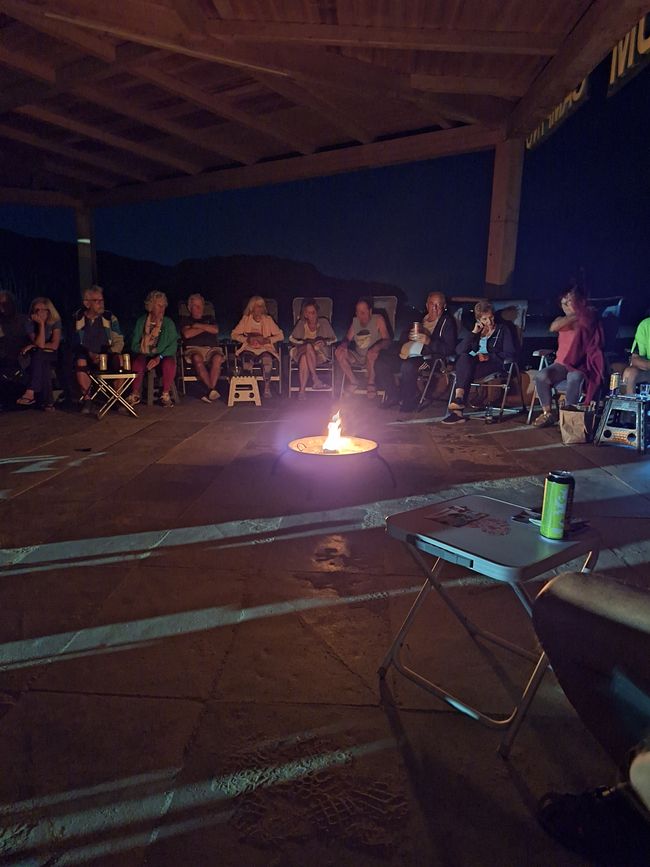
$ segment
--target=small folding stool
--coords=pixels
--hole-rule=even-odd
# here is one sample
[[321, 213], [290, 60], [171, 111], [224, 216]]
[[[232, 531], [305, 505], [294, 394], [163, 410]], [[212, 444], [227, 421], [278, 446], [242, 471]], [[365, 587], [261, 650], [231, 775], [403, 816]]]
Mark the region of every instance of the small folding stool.
[[[650, 425], [650, 400], [641, 395], [616, 395], [608, 398], [594, 439], [596, 445], [616, 444], [635, 448], [637, 452], [644, 454], [649, 445]], [[626, 414], [632, 423], [627, 425], [621, 423], [620, 413]]]
[[257, 406], [261, 406], [261, 401], [258, 383], [256, 376], [248, 376], [236, 375], [231, 377], [229, 390], [228, 407], [232, 407], [235, 403], [253, 403]]

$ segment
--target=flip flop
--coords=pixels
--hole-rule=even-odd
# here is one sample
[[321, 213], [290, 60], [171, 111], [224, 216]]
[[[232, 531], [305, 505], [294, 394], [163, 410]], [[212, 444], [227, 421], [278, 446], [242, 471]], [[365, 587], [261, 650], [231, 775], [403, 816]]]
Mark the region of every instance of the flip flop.
[[35, 398], [26, 398], [24, 396], [16, 400], [16, 405], [21, 406], [35, 406], [36, 402]]

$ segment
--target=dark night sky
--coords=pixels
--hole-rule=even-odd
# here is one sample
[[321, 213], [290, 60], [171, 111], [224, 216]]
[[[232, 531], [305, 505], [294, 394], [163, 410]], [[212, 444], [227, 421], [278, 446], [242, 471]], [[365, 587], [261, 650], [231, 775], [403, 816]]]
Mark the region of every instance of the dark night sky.
[[[97, 247], [128, 256], [171, 264], [183, 259], [235, 254], [268, 254], [309, 262], [331, 276], [387, 281], [403, 287], [415, 301], [430, 287], [440, 287], [454, 294], [482, 289], [488, 228], [492, 159], [490, 152], [272, 186], [98, 210], [96, 216]], [[650, 75], [648, 68], [611, 98], [605, 99], [607, 61], [591, 75], [592, 96], [551, 138], [526, 156], [515, 284], [517, 294], [532, 298], [553, 293], [584, 264], [590, 290], [598, 294], [618, 292], [650, 297], [647, 276], [650, 115], [648, 111]], [[0, 227], [30, 235], [73, 241], [74, 227], [70, 211], [0, 205]]]

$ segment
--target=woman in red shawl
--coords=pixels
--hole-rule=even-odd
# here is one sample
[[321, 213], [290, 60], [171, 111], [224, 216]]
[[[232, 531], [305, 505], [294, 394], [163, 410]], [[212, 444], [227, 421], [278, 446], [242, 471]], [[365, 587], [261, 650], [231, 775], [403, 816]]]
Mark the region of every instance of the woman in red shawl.
[[534, 423], [537, 428], [555, 425], [557, 418], [551, 407], [551, 389], [557, 386], [566, 391], [566, 405], [574, 405], [578, 402], [581, 392], [585, 392], [585, 402], [591, 402], [603, 380], [605, 365], [603, 350], [604, 336], [602, 325], [596, 311], [588, 305], [583, 291], [573, 284], [563, 292], [559, 299], [563, 314], [552, 322], [549, 330], [558, 335], [558, 346], [555, 362], [540, 372], [536, 377], [535, 386], [543, 410]]

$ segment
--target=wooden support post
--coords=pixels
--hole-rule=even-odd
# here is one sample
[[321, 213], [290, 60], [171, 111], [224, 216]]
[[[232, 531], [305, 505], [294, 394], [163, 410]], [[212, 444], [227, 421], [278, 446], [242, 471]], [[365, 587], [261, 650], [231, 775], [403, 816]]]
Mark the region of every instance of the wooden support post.
[[79, 275], [80, 291], [82, 292], [97, 282], [97, 273], [94, 231], [91, 209], [85, 207], [75, 208], [75, 217]]
[[509, 297], [512, 290], [511, 286], [516, 254], [524, 148], [523, 139], [509, 139], [496, 145], [495, 153], [486, 272], [486, 296], [493, 298], [502, 298]]

